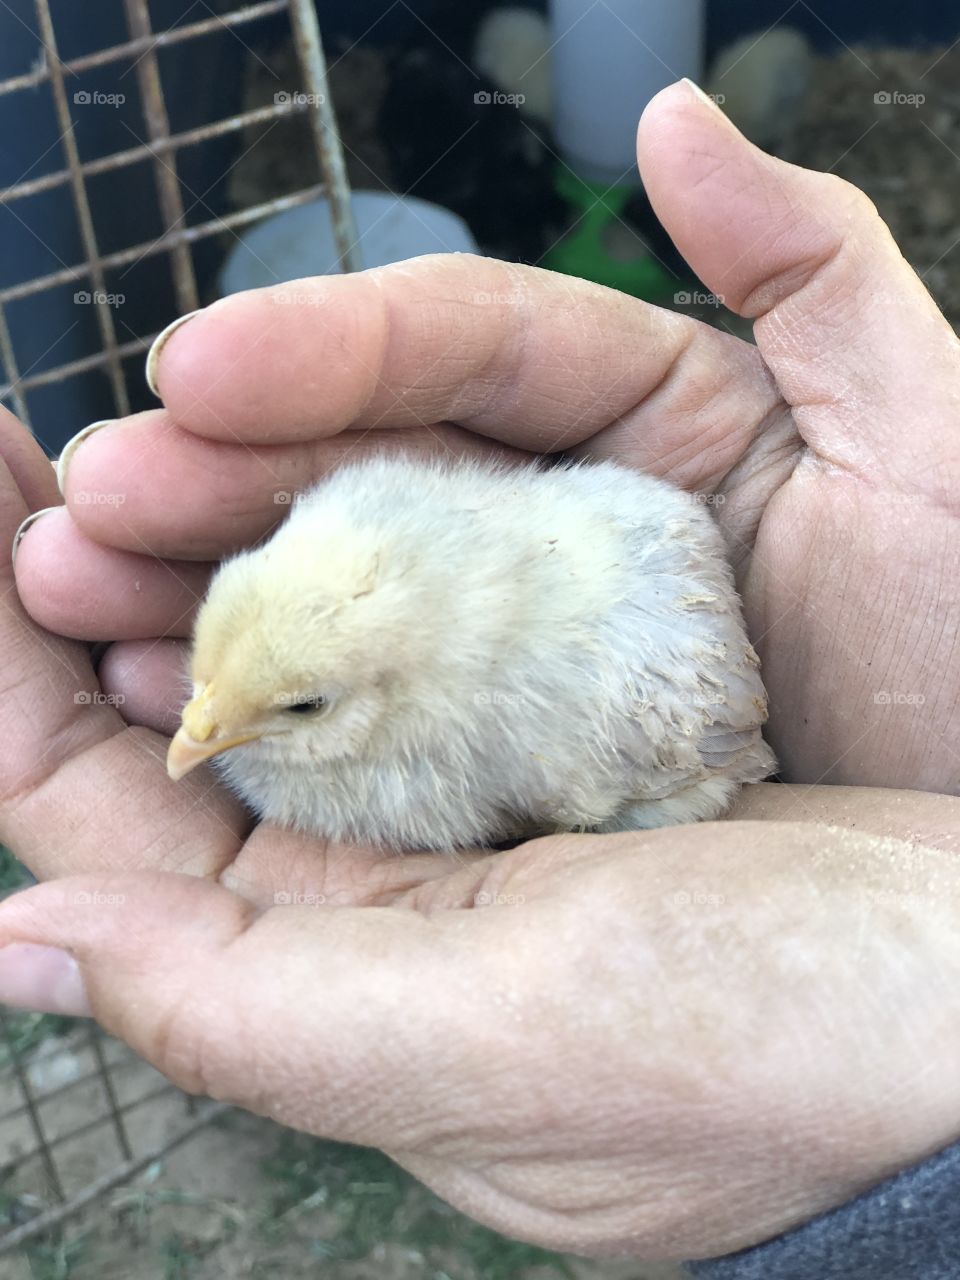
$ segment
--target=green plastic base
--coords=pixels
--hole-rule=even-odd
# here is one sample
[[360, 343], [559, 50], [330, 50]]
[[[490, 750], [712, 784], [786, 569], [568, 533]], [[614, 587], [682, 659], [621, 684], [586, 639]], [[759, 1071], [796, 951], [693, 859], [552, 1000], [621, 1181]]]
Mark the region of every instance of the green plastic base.
[[544, 257], [543, 265], [551, 270], [597, 282], [648, 301], [661, 301], [673, 295], [677, 287], [676, 281], [650, 254], [627, 261], [615, 260], [604, 248], [603, 235], [613, 220], [620, 219], [627, 202], [636, 192], [636, 186], [610, 186], [584, 181], [564, 165], [557, 168], [555, 181], [558, 192], [580, 214], [571, 229]]

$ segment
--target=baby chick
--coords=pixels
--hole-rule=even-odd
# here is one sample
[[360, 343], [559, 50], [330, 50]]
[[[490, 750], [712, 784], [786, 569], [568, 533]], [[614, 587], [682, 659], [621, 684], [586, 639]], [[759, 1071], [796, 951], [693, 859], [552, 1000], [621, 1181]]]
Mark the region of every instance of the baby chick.
[[616, 831], [719, 817], [744, 783], [766, 777], [776, 765], [760, 734], [767, 703], [719, 532], [703, 504], [664, 481], [608, 463], [553, 466], [431, 462], [385, 456], [340, 469], [299, 498], [270, 541], [221, 565], [197, 618], [192, 659], [193, 695], [170, 747], [167, 767], [174, 778], [215, 757], [226, 780], [261, 818], [331, 838], [407, 849], [448, 849], [561, 830]]

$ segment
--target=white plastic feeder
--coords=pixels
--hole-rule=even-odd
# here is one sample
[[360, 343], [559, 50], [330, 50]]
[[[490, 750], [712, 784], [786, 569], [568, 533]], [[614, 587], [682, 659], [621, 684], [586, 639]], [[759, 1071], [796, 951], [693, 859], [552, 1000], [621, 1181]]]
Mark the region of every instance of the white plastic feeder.
[[583, 0], [551, 0], [551, 19], [553, 27], [554, 122], [557, 141], [567, 163], [587, 182], [639, 185], [635, 162], [635, 139], [638, 119], [649, 100], [665, 86], [685, 76], [700, 82], [704, 56], [705, 0], [605, 0], [588, 9]]

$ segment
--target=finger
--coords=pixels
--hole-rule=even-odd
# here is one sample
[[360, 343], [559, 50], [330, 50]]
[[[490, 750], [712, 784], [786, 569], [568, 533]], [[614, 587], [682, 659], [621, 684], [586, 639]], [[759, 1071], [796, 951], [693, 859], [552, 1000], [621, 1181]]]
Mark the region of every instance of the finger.
[[108, 646], [98, 667], [98, 678], [104, 693], [113, 699], [127, 723], [152, 729], [171, 737], [178, 727], [183, 706], [190, 695], [188, 676], [190, 646], [183, 641], [152, 639], [117, 643]]
[[[806, 171], [769, 156], [745, 140], [717, 107], [681, 83], [661, 92], [646, 109], [639, 128], [638, 155], [645, 186], [657, 213], [690, 264], [728, 307], [756, 320], [755, 338], [808, 443], [826, 460], [895, 485], [920, 483], [939, 496], [954, 497], [960, 446], [940, 425], [954, 420], [958, 362], [956, 338], [864, 194], [835, 176]], [[904, 420], [929, 424], [929, 430], [903, 431]], [[929, 455], [935, 438], [936, 464]]]
[[[470, 255], [436, 255], [346, 277], [323, 277], [222, 299], [177, 329], [163, 348], [158, 364], [160, 393], [175, 423], [212, 439], [253, 444], [314, 439], [353, 429], [408, 427], [451, 420], [482, 435], [540, 453], [571, 449], [611, 422], [629, 417], [637, 443], [635, 465], [663, 473], [685, 463], [677, 481], [696, 488], [718, 467], [729, 467], [771, 409], [771, 385], [754, 350], [723, 333], [586, 281]], [[679, 413], [679, 402], [691, 407], [685, 372], [694, 365], [710, 372], [697, 375], [696, 420]], [[694, 444], [708, 419], [711, 433], [706, 458]], [[662, 433], [663, 414], [676, 419], [672, 433]], [[737, 397], [728, 393], [732, 381], [740, 384]]]
[[[15, 896], [3, 905], [0, 945], [26, 941], [68, 949], [77, 959], [95, 1018], [181, 1087], [267, 1111], [305, 1128], [361, 1142], [396, 1138], [421, 1114], [424, 1083], [443, 1043], [467, 1052], [478, 1035], [479, 996], [472, 978], [451, 1003], [449, 993], [462, 985], [455, 929], [412, 912], [286, 904], [261, 913], [227, 890], [189, 877], [142, 873], [89, 879], [66, 878]], [[409, 1031], [397, 1033], [395, 1012], [406, 1005], [411, 1019]]]
[[204, 595], [213, 568], [208, 564], [155, 559], [149, 556], [102, 546], [82, 534], [64, 506], [49, 512], [29, 527], [18, 546], [16, 561], [16, 582], [21, 601], [33, 620], [55, 634], [87, 640], [118, 639], [189, 635], [194, 615]]
[[[287, 513], [292, 497], [346, 461], [355, 462], [398, 446], [415, 454], [455, 458], [490, 457], [490, 444], [466, 431], [444, 423], [397, 433], [384, 431], [346, 432], [332, 439], [320, 438], [283, 445], [252, 445], [211, 441], [176, 427], [165, 411], [153, 411], [104, 426], [89, 436], [70, 454], [65, 483], [66, 504], [79, 528], [92, 540], [137, 552], [189, 560], [218, 559], [262, 538]], [[500, 457], [513, 457], [513, 451], [502, 447]]]
[[[221, 789], [212, 790], [209, 777], [192, 786], [172, 783], [165, 774], [165, 740], [144, 730], [127, 728], [116, 708], [103, 698], [85, 647], [42, 630], [26, 613], [18, 599], [10, 556], [0, 558], [0, 650], [4, 657], [3, 695], [0, 699], [0, 837], [40, 877], [115, 866], [167, 866], [214, 875], [236, 855], [249, 821], [240, 806]], [[8, 451], [28, 490], [40, 500], [48, 495], [49, 464], [38, 450], [23, 444], [24, 429], [7, 414], [0, 416], [0, 539], [9, 546], [28, 509], [6, 460]]]
[[61, 502], [54, 474], [45, 453], [36, 440], [7, 409], [0, 406], [0, 429], [3, 439], [2, 451], [4, 461], [28, 511], [40, 510]]
[[4, 773], [18, 772], [23, 789], [0, 794], [0, 839], [41, 879], [83, 871], [148, 867], [166, 868], [215, 878], [237, 855], [252, 822], [245, 809], [207, 773], [175, 784], [167, 777], [165, 763], [168, 740], [151, 731], [126, 725], [113, 704], [91, 680], [94, 689], [69, 693], [70, 714], [63, 714], [51, 729], [49, 740], [24, 742], [24, 733], [10, 733], [5, 751], [11, 762]]
[[761, 783], [744, 787], [740, 796], [725, 818], [730, 821], [786, 821], [819, 824], [868, 832], [878, 836], [912, 842], [953, 853], [960, 853], [960, 798], [926, 792], [828, 785], [812, 786]]

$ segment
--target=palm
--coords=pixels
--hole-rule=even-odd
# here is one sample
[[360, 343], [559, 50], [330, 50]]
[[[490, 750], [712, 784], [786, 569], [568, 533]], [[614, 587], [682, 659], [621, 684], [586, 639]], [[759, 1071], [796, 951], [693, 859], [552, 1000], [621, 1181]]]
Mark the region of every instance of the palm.
[[960, 744], [955, 713], [958, 686], [950, 673], [952, 640], [935, 622], [948, 599], [955, 599], [960, 581], [955, 567], [944, 563], [943, 549], [949, 546], [954, 515], [928, 503], [919, 490], [874, 488], [869, 478], [820, 471], [812, 460], [805, 475], [792, 478], [774, 497], [762, 523], [745, 590], [745, 602], [771, 696], [770, 737], [788, 777], [798, 781], [905, 787], [955, 793], [960, 772]]

